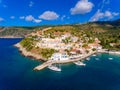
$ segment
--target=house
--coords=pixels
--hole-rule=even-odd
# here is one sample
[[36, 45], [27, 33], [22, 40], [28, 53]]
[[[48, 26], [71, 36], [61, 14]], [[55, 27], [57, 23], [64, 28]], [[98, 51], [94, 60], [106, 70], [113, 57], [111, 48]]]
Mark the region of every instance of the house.
[[69, 60], [69, 55], [68, 57], [67, 53], [54, 53], [51, 57], [52, 60]]
[[94, 48], [98, 50], [102, 49], [102, 46], [101, 45], [97, 43], [92, 43], [94, 44], [89, 44], [89, 48], [90, 47], [93, 49]]
[[81, 53], [79, 49], [78, 49], [72, 49], [70, 53], [72, 55], [82, 54]]
[[91, 48], [93, 47], [88, 46], [84, 47], [86, 50], [91, 50]]
[[116, 43], [110, 43], [110, 47], [111, 45], [112, 47], [116, 45]]
[[86, 52], [85, 53], [86, 49], [85, 48], [81, 48], [79, 49], [81, 53], [81, 54], [85, 54]]
[[56, 36], [56, 37], [61, 35], [61, 32], [54, 32], [54, 36]]
[[98, 43], [102, 42], [97, 38], [95, 38], [95, 42]]
[[76, 53], [77, 50], [76, 49], [72, 49], [70, 52], [71, 55], [77, 55], [77, 51]]
[[71, 38], [73, 42], [77, 42], [78, 41], [78, 37], [75, 37], [75, 36]]
[[65, 39], [71, 36], [71, 34], [67, 32], [64, 32], [64, 35], [61, 36], [62, 39]]

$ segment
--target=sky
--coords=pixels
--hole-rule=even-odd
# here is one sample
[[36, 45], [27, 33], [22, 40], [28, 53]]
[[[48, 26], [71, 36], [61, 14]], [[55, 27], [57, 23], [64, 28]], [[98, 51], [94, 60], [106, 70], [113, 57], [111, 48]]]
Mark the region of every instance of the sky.
[[106, 21], [120, 19], [120, 0], [0, 0], [0, 26], [33, 26], [44, 25], [48, 25], [69, 24], [84, 23], [88, 22], [99, 21]]

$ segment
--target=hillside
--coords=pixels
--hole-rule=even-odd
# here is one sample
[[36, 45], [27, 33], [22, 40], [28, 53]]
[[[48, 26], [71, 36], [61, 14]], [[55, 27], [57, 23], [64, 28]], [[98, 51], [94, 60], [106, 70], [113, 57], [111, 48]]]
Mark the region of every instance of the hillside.
[[88, 37], [96, 38], [97, 37], [101, 42], [101, 44], [103, 47], [104, 48], [115, 50], [119, 50], [120, 48], [120, 20], [115, 20], [117, 21], [107, 21], [91, 22], [83, 24], [79, 24], [67, 25], [63, 25], [49, 26], [45, 26], [29, 27], [0, 27], [0, 37], [22, 37], [22, 38], [26, 37], [31, 34], [31, 32], [41, 31], [42, 30], [48, 27], [52, 27], [52, 29], [45, 31], [45, 35], [49, 35], [48, 34], [52, 36], [53, 33], [55, 32], [59, 33], [60, 32], [69, 32], [73, 35], [81, 38], [85, 33], [87, 36]]
[[[116, 33], [118, 34], [120, 30], [120, 19], [113, 21], [104, 21], [94, 22], [90, 22], [85, 24], [81, 24], [65, 25], [60, 25], [53, 26], [51, 27], [56, 27], [61, 28], [61, 26], [63, 27], [64, 26], [64, 29], [67, 29], [68, 27], [69, 26], [75, 29], [83, 30], [87, 32], [102, 33], [110, 33], [115, 34], [113, 33], [117, 34]], [[0, 27], [0, 37], [7, 37], [5, 38], [10, 37], [20, 37], [24, 38], [25, 37], [32, 32], [38, 30], [42, 30], [42, 29], [50, 26], [50, 25], [48, 26], [44, 25], [46, 26], [42, 26], [26, 27]]]
[[25, 37], [32, 32], [38, 30], [43, 30], [41, 29], [45, 28], [49, 26], [41, 26], [37, 27], [38, 26], [34, 27], [0, 27], [0, 37], [3, 38], [24, 38]]

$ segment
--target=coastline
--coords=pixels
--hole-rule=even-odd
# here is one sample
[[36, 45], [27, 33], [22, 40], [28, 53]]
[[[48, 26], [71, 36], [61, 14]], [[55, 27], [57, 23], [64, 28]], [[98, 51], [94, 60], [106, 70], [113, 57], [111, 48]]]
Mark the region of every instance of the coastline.
[[34, 70], [38, 70], [36, 71], [41, 70], [49, 66], [49, 65], [56, 64], [61, 64], [70, 63], [74, 62], [81, 61], [90, 56], [93, 54], [97, 53], [95, 52], [91, 52], [93, 53], [86, 54], [83, 56], [75, 59], [69, 60], [60, 60], [62, 61], [56, 60], [58, 61], [49, 60], [46, 62], [35, 67]]
[[25, 37], [19, 37], [7, 36], [2, 36], [4, 37], [0, 37], [0, 39], [15, 39], [20, 38], [21, 39]]
[[81, 61], [90, 56], [97, 53], [102, 53], [115, 54], [119, 54], [120, 56], [120, 52], [115, 51], [113, 52], [114, 51], [109, 51], [105, 49], [100, 49], [102, 50], [92, 52], [88, 54], [85, 54], [84, 56], [71, 60], [64, 60], [58, 61], [48, 60], [48, 61], [42, 58], [40, 55], [36, 54], [26, 51], [26, 49], [21, 46], [20, 43], [16, 43], [18, 44], [13, 45], [18, 48], [22, 55], [27, 57], [34, 58], [34, 59], [44, 61], [44, 63], [39, 65], [34, 68], [34, 70], [41, 70], [48, 66], [52, 64], [59, 64], [70, 63], [78, 61]]
[[98, 53], [102, 53], [115, 54], [120, 55], [120, 51], [111, 51], [110, 49], [110, 51], [106, 49], [101, 49], [103, 50], [99, 50]]
[[18, 48], [20, 52], [23, 56], [33, 58], [37, 60], [46, 61], [45, 59], [44, 59], [39, 55], [26, 51], [26, 49], [22, 47], [18, 42], [17, 44], [13, 45]]

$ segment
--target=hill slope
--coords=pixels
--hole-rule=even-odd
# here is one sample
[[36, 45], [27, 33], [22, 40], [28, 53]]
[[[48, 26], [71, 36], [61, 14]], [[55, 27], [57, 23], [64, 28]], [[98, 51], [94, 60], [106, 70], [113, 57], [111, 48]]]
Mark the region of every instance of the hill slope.
[[[102, 42], [101, 44], [104, 48], [118, 50], [120, 49], [120, 18], [119, 20], [113, 21], [106, 21], [94, 22], [90, 22], [85, 24], [81, 24], [67, 25], [60, 25], [52, 26], [51, 25], [52, 29], [47, 31], [46, 34], [50, 34], [58, 31], [58, 32], [60, 31], [65, 32], [67, 32], [65, 31], [70, 32], [76, 36], [80, 37], [81, 36], [86, 33], [87, 37], [91, 37], [96, 38], [94, 37], [100, 38], [98, 39]], [[36, 27], [0, 27], [0, 37], [21, 37], [23, 38], [28, 36], [28, 34], [37, 30], [41, 30], [47, 27], [50, 27], [48, 26], [40, 26]]]

